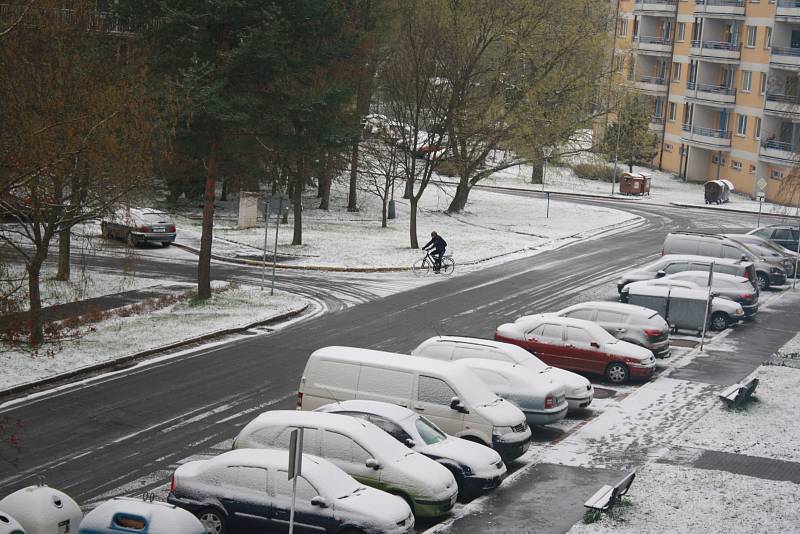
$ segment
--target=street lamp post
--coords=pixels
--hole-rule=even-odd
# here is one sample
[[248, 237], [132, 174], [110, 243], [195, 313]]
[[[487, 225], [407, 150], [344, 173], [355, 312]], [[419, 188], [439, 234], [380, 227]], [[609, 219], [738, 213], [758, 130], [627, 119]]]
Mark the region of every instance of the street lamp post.
[[617, 173], [618, 159], [619, 141], [620, 143], [621, 127], [618, 120], [617, 125], [617, 134], [615, 146], [614, 163], [614, 167], [612, 177], [612, 183], [611, 196], [613, 196], [615, 192], [615, 188]]
[[542, 190], [544, 191], [545, 186], [545, 182], [547, 167], [548, 160], [551, 156], [553, 152], [553, 146], [543, 146], [542, 151], [544, 158], [543, 170], [542, 181]]

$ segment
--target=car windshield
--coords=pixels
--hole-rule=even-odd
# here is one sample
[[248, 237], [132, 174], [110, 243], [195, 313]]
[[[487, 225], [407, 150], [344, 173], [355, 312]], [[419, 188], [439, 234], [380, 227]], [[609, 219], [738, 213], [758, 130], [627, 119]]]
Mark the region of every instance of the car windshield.
[[141, 218], [143, 222], [151, 224], [156, 224], [163, 223], [165, 224], [170, 222], [169, 216], [167, 214], [158, 212], [149, 212], [141, 215]]
[[340, 469], [329, 462], [325, 461], [321, 461], [315, 464], [313, 469], [306, 468], [308, 460], [304, 463], [303, 470], [303, 474], [316, 488], [324, 493], [329, 497], [335, 499], [342, 499], [355, 494], [364, 489], [364, 486]]
[[418, 432], [423, 441], [428, 445], [432, 445], [438, 443], [447, 439], [447, 435], [440, 430], [430, 421], [423, 417], [418, 417], [415, 421], [415, 425]]

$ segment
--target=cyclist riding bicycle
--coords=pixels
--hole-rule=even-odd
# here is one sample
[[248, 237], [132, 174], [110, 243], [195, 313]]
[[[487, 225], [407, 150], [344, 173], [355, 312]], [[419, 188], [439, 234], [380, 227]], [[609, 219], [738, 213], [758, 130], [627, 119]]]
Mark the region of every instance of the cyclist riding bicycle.
[[431, 239], [422, 249], [426, 251], [433, 251], [431, 254], [435, 262], [434, 267], [434, 272], [438, 273], [441, 267], [442, 259], [444, 255], [447, 244], [443, 238], [438, 235], [436, 231], [431, 231]]

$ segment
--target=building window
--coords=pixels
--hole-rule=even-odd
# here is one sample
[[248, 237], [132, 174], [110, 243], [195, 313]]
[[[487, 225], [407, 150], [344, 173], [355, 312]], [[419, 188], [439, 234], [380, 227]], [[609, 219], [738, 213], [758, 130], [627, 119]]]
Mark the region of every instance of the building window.
[[713, 155], [712, 159], [712, 163], [721, 165], [725, 165], [726, 161], [724, 157], [720, 157], [716, 155]]
[[686, 27], [685, 23], [681, 22], [679, 22], [677, 28], [677, 41], [682, 42], [685, 40], [685, 31]]
[[752, 48], [756, 46], [757, 30], [757, 26], [747, 26], [747, 37], [746, 46]]
[[670, 122], [674, 122], [676, 121], [677, 111], [677, 104], [673, 102], [669, 102], [669, 110], [668, 112], [669, 116], [669, 120]]
[[761, 125], [762, 119], [760, 118], [756, 118], [755, 121], [754, 139], [760, 139], [761, 133]]
[[615, 57], [616, 67], [616, 71], [617, 73], [621, 73], [623, 72], [624, 64], [624, 57]]
[[767, 73], [762, 72], [761, 74], [760, 72], [760, 89], [759, 91], [761, 95], [764, 95], [766, 90], [767, 82]]
[[772, 170], [770, 175], [772, 179], [778, 180], [782, 180], [783, 178], [783, 172], [782, 172], [778, 170]]
[[764, 48], [766, 49], [770, 49], [771, 47], [771, 43], [772, 29], [773, 28], [769, 27], [764, 28], [766, 29], [764, 41]]
[[751, 89], [752, 71], [746, 70], [741, 70], [741, 90], [744, 92], [750, 92]]
[[620, 19], [619, 24], [619, 36], [623, 37], [627, 36], [628, 20], [626, 19]]
[[744, 136], [746, 132], [747, 119], [746, 115], [739, 114], [738, 116], [737, 131], [737, 135]]
[[681, 77], [682, 64], [680, 63], [673, 63], [673, 82], [679, 82]]
[[742, 168], [742, 164], [741, 162], [732, 160], [731, 163], [731, 168], [735, 170], [740, 171]]
[[749, 167], [749, 173], [751, 174], [755, 174], [756, 172], [756, 166], [752, 164], [750, 164]]
[[666, 143], [664, 146], [664, 151], [667, 152], [672, 152], [673, 148], [673, 145], [669, 143]]

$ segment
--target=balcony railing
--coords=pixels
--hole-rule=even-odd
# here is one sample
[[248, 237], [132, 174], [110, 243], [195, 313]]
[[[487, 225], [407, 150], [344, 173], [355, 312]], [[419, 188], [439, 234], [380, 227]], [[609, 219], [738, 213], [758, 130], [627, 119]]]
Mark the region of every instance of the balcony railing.
[[741, 48], [741, 44], [737, 43], [709, 41], [692, 40], [691, 45], [694, 48], [711, 49], [716, 50], [735, 51], [739, 51]]
[[744, 7], [744, 0], [695, 0], [695, 4], [698, 5], [716, 6], [725, 7]]
[[660, 125], [664, 123], [664, 117], [662, 116], [657, 116], [653, 115], [655, 116], [651, 116], [650, 121], [651, 124], [658, 124]]
[[649, 76], [639, 76], [636, 81], [640, 83], [644, 83], [658, 85], [667, 85], [667, 81], [665, 78]]
[[694, 134], [717, 138], [722, 139], [731, 139], [731, 131], [727, 130], [723, 130], [701, 127], [697, 126], [693, 126], [689, 124], [683, 124], [681, 129], [685, 132], [689, 132]]
[[778, 0], [777, 5], [778, 7], [787, 8], [800, 8], [800, 0]]
[[678, 4], [678, 0], [637, 0], [635, 4], [636, 8], [641, 8], [641, 6], [645, 4], [650, 4], [663, 5], [674, 6]]
[[800, 96], [794, 95], [790, 95], [771, 93], [767, 93], [766, 97], [767, 101], [772, 102], [791, 104], [800, 104]]
[[667, 45], [668, 46], [672, 44], [672, 40], [666, 37], [639, 36], [636, 36], [634, 39], [640, 43], [644, 44]]
[[762, 147], [768, 149], [772, 149], [786, 151], [792, 151], [792, 144], [789, 142], [785, 142], [772, 139], [769, 139], [762, 142]]
[[788, 47], [779, 47], [773, 46], [772, 51], [773, 55], [783, 55], [787, 56], [800, 57], [800, 48]]
[[732, 96], [736, 94], [736, 89], [724, 86], [720, 86], [708, 84], [702, 84], [694, 82], [687, 82], [687, 89], [716, 94], [723, 95]]

